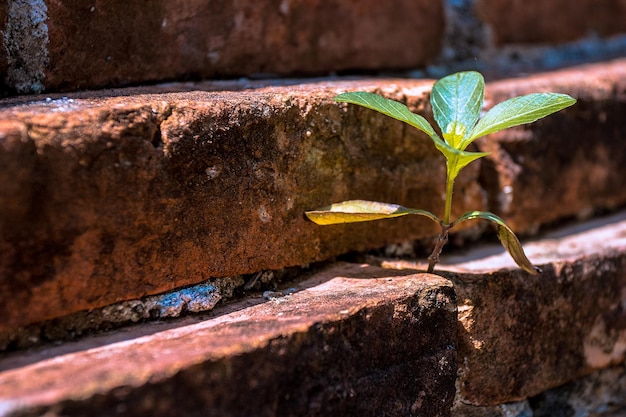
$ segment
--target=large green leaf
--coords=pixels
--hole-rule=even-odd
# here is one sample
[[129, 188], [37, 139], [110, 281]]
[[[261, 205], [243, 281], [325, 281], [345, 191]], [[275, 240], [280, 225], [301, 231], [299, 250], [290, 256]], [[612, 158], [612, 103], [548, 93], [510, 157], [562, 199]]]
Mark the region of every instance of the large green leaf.
[[454, 224], [473, 219], [483, 219], [488, 220], [495, 224], [497, 229], [497, 234], [500, 241], [516, 263], [524, 270], [532, 275], [534, 275], [542, 271], [537, 267], [533, 266], [524, 253], [522, 245], [514, 233], [504, 221], [501, 217], [489, 212], [476, 211], [472, 211], [466, 213], [454, 222], [456, 223]]
[[387, 99], [377, 94], [366, 92], [346, 92], [336, 96], [334, 101], [341, 102], [345, 102], [362, 106], [374, 110], [391, 117], [404, 122], [419, 129], [431, 137], [437, 136], [433, 128], [425, 118], [410, 111], [408, 107], [401, 103], [393, 100]]
[[431, 94], [431, 103], [435, 120], [441, 129], [444, 138], [449, 145], [458, 149], [461, 140], [475, 125], [479, 117], [482, 108], [484, 96], [484, 79], [480, 73], [473, 71], [455, 73], [439, 80], [434, 84]]
[[349, 200], [313, 211], [309, 211], [305, 213], [310, 220], [319, 225], [326, 225], [377, 220], [382, 219], [398, 217], [412, 214], [421, 215], [429, 218], [439, 224], [439, 219], [433, 214], [427, 211], [407, 208], [399, 205], [361, 200]]
[[474, 140], [480, 137], [511, 127], [533, 122], [539, 119], [573, 105], [576, 101], [575, 99], [566, 94], [550, 93], [535, 93], [510, 99], [496, 105], [481, 119], [478, 122], [471, 132], [463, 142], [460, 149], [464, 149]]
[[461, 151], [452, 147], [442, 140], [424, 117], [411, 112], [409, 108], [403, 104], [393, 100], [387, 99], [377, 94], [366, 92], [346, 92], [335, 97], [336, 101], [359, 105], [374, 110], [415, 127], [430, 136], [433, 141], [436, 148], [445, 156], [447, 160], [455, 159], [459, 166], [463, 167], [472, 161], [488, 154], [481, 153]]

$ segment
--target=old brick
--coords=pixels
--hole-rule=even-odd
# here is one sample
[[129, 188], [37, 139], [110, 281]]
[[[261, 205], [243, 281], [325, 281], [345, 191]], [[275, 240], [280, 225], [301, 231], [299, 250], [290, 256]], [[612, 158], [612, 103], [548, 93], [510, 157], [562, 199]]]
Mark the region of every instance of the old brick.
[[600, 2], [592, 0], [584, 0], [573, 3], [566, 0], [552, 0], [548, 1], [532, 0], [523, 2], [512, 0], [476, 0], [476, 12], [490, 28], [493, 34], [494, 42], [498, 45], [517, 43], [553, 43], [566, 42], [586, 37], [591, 33], [602, 36], [608, 36], [620, 33], [626, 32], [626, 23], [623, 18], [626, 12], [626, 5], [621, 0], [607, 0]]
[[626, 255], [593, 256], [547, 268], [538, 278], [532, 278], [518, 271], [498, 272], [478, 277], [468, 275], [458, 276], [460, 284], [456, 286], [459, 299], [466, 300], [458, 306], [462, 327], [459, 346], [461, 368], [460, 392], [464, 401], [477, 405], [490, 405], [521, 400], [581, 376], [593, 369], [604, 367], [624, 359], [623, 345], [626, 337], [625, 315], [620, 311], [621, 293], [626, 286], [623, 272], [626, 267]]
[[137, 337], [131, 330], [122, 334], [124, 340], [114, 342], [115, 334], [99, 341], [97, 348], [88, 340], [67, 352], [44, 359], [38, 353], [0, 361], [0, 405], [3, 416], [34, 416], [52, 412], [60, 415], [125, 416], [197, 415], [208, 416], [352, 416], [411, 415], [448, 416], [455, 391], [456, 353], [453, 347], [456, 330], [456, 306], [451, 284], [438, 276], [385, 270], [367, 266], [343, 264], [321, 272], [302, 284], [294, 295], [251, 306], [231, 306], [231, 312], [203, 321], [174, 324], [151, 335]]
[[[163, 93], [165, 87], [114, 92], [95, 98], [92, 93], [48, 100], [18, 101], [0, 111], [4, 126], [22, 126], [27, 135], [5, 160], [23, 159], [14, 171], [5, 171], [2, 178], [16, 186], [0, 189], [15, 208], [0, 219], [3, 225], [1, 287], [4, 330], [82, 310], [158, 293], [213, 277], [229, 276], [310, 263], [346, 252], [379, 247], [392, 242], [433, 236], [435, 228], [420, 218], [322, 228], [305, 221], [303, 211], [353, 197], [385, 201], [441, 212], [442, 200], [432, 198], [443, 190], [443, 164], [429, 140], [414, 130], [363, 108], [333, 104], [331, 97], [341, 90], [381, 91], [388, 97], [407, 101], [416, 111], [428, 113], [427, 94], [432, 82], [401, 80], [311, 83], [288, 87], [253, 88], [244, 82], [167, 86], [177, 92]], [[479, 164], [471, 164], [457, 183], [455, 214], [471, 209], [484, 209], [482, 186], [487, 190], [490, 209], [503, 216], [515, 230], [528, 233], [549, 222], [625, 204], [626, 196], [620, 190], [626, 164], [619, 149], [624, 130], [621, 119], [624, 61], [489, 84], [487, 93], [488, 105], [525, 92], [562, 91], [579, 98], [579, 104], [530, 126], [497, 134], [479, 141], [479, 146], [492, 152], [491, 160], [482, 165], [481, 186], [477, 180]]]
[[[7, 50], [5, 44], [5, 37], [6, 25], [8, 13], [8, 2], [2, 2], [0, 5], [0, 74], [5, 74], [8, 68], [8, 57]], [[0, 95], [4, 95], [2, 90], [4, 89], [0, 88]]]
[[[1, 243], [0, 309], [4, 319], [0, 324], [2, 330], [124, 300], [154, 294], [207, 279], [306, 264], [350, 251], [379, 247], [395, 241], [433, 236], [436, 226], [421, 218], [321, 228], [306, 220], [303, 212], [346, 199], [357, 198], [393, 202], [441, 213], [443, 202], [438, 197], [444, 186], [444, 164], [429, 138], [414, 129], [369, 110], [333, 103], [332, 96], [344, 90], [383, 90], [387, 96], [407, 100], [418, 111], [424, 111], [431, 81], [376, 82], [341, 82], [217, 92], [195, 92], [38, 100], [0, 110], [0, 122], [25, 125], [26, 138], [0, 148], [12, 165], [1, 165], [3, 179], [14, 186], [0, 188], [0, 200], [16, 206], [0, 218], [3, 231]], [[474, 165], [460, 179], [455, 213], [483, 207], [483, 194], [476, 181], [480, 165]], [[3, 171], [14, 165], [20, 169]]]
[[623, 116], [626, 111], [626, 61], [620, 60], [614, 62], [526, 77], [522, 80], [507, 80], [489, 83], [486, 94], [487, 105], [491, 106], [514, 96], [537, 92], [548, 91], [568, 93], [579, 101], [572, 107], [532, 124], [494, 134], [478, 141], [479, 149], [492, 152], [487, 162], [482, 164], [483, 172], [481, 182], [488, 192], [490, 209], [505, 218], [514, 230], [526, 233], [535, 233], [540, 226], [568, 217], [586, 218], [598, 210], [614, 209], [626, 204], [626, 188], [622, 185], [626, 174], [626, 123]]
[[567, 414], [578, 415], [597, 415], [603, 417], [623, 417], [626, 406], [624, 395], [626, 391], [626, 371], [623, 365], [615, 367], [599, 371], [580, 379], [541, 394], [530, 401], [533, 406], [533, 417], [548, 417]]
[[456, 401], [451, 412], [454, 417], [527, 417], [534, 416], [533, 411], [528, 401], [521, 401], [517, 402], [500, 404], [493, 406], [475, 406]]
[[[538, 276], [531, 276], [516, 267], [509, 255], [499, 246], [479, 247], [462, 254], [444, 257], [436, 272], [452, 281], [458, 298], [458, 351], [459, 373], [456, 411], [461, 416], [499, 415], [497, 411], [526, 410], [525, 400], [593, 372], [622, 363], [626, 358], [626, 312], [623, 307], [626, 288], [626, 215], [622, 212], [612, 216], [566, 227], [524, 245], [527, 256], [544, 270]], [[417, 270], [423, 268], [423, 263], [383, 260], [382, 267]]]
[[[366, 1], [293, 1], [287, 0], [266, 2], [246, 1], [171, 1], [147, 4], [135, 1], [86, 2], [74, 0], [61, 2], [49, 1], [36, 2], [45, 13], [49, 42], [40, 44], [37, 51], [26, 49], [9, 51], [12, 55], [46, 56], [44, 86], [47, 91], [74, 91], [78, 89], [135, 84], [164, 80], [262, 75], [325, 74], [332, 71], [410, 68], [427, 64], [438, 55], [444, 26], [442, 1], [395, 0], [390, 2]], [[27, 44], [25, 31], [15, 44]], [[28, 85], [20, 86], [21, 92], [29, 92]], [[8, 80], [8, 88], [18, 88]]]
[[460, 272], [445, 276], [453, 280], [459, 301], [459, 395], [462, 402], [483, 406], [523, 400], [597, 370], [623, 362], [626, 357], [626, 313], [622, 307], [626, 290], [626, 242], [623, 237], [626, 229], [626, 221], [623, 215], [565, 229], [525, 246], [529, 257], [544, 268], [542, 274], [532, 277], [518, 269], [492, 270], [511, 262], [505, 253], [464, 264], [450, 263]]

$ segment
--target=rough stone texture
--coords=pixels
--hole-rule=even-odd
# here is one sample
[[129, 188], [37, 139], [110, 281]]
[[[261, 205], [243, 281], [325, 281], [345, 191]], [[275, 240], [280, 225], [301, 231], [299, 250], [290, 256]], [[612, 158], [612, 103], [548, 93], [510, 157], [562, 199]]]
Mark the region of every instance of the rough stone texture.
[[[507, 255], [484, 257], [478, 261], [457, 264], [453, 259], [449, 260], [449, 269], [459, 271], [444, 275], [453, 280], [459, 301], [459, 395], [462, 402], [477, 405], [493, 405], [522, 400], [585, 375], [595, 369], [601, 369], [623, 361], [626, 357], [626, 312], [623, 308], [626, 296], [626, 221], [623, 216], [605, 219], [605, 225], [593, 223], [560, 231], [541, 240], [525, 245], [529, 258], [543, 267], [543, 274], [532, 277], [518, 269], [502, 270], [481, 274], [485, 267], [496, 268], [504, 264], [499, 259]], [[469, 253], [468, 258], [479, 257]]]
[[626, 204], [626, 188], [622, 185], [626, 174], [626, 109], [626, 61], [619, 60], [610, 63], [586, 66], [539, 75], [490, 83], [487, 88], [486, 99], [489, 107], [514, 96], [535, 92], [548, 91], [568, 93], [579, 101], [572, 107], [532, 124], [491, 135], [478, 141], [479, 149], [493, 152], [483, 166], [482, 184], [488, 189], [491, 210], [505, 218], [514, 230], [525, 233], [535, 233], [541, 225], [572, 216], [586, 218], [599, 209], [613, 209]]
[[[274, 0], [269, 2], [212, 0], [208, 1], [159, 1], [150, 3], [120, 0], [103, 2], [75, 0], [62, 2], [42, 0], [30, 2], [17, 2], [22, 27], [28, 27], [30, 14], [21, 11], [33, 5], [46, 12], [46, 21], [49, 40], [43, 45], [16, 38], [15, 45], [31, 45], [8, 54], [15, 57], [9, 64], [24, 57], [47, 56], [43, 85], [47, 91], [64, 91], [107, 86], [117, 86], [175, 79], [230, 77], [257, 75], [325, 74], [332, 71], [410, 68], [427, 64], [439, 54], [444, 26], [442, 1], [400, 0], [381, 2], [375, 0], [359, 1]], [[5, 89], [17, 89], [10, 79], [4, 79]], [[25, 84], [19, 92], [30, 92]], [[30, 35], [24, 31], [23, 39]]]
[[8, 2], [2, 2], [0, 5], [0, 74], [5, 74], [8, 68], [8, 59], [7, 50], [5, 46], [5, 35], [8, 12]]
[[[0, 331], [201, 282], [209, 278], [231, 276], [306, 264], [348, 252], [380, 247], [390, 243], [434, 236], [434, 225], [420, 218], [319, 228], [304, 219], [303, 212], [345, 199], [358, 198], [398, 203], [441, 213], [444, 166], [430, 140], [416, 130], [367, 109], [333, 103], [332, 96], [346, 90], [378, 91], [393, 99], [405, 100], [415, 111], [428, 113], [427, 96], [432, 82], [388, 79], [374, 81], [332, 81], [264, 88], [243, 82], [162, 86], [154, 89], [128, 90], [45, 99], [41, 97], [8, 100], [0, 111], [0, 275]], [[622, 180], [626, 175], [623, 111], [625, 60], [516, 80], [502, 81], [488, 85], [488, 105], [522, 93], [547, 90], [571, 93], [581, 101], [574, 107], [528, 127], [488, 137], [477, 145], [494, 153], [486, 164], [470, 164], [457, 183], [454, 212], [489, 208], [503, 216], [515, 230], [531, 234], [542, 224], [626, 203]]]
[[463, 0], [461, 1], [446, 1], [444, 9], [445, 10], [446, 24], [442, 52], [438, 60], [440, 64], [444, 64], [448, 66], [453, 63], [463, 62], [467, 60], [475, 60], [481, 56], [490, 45], [490, 39], [489, 32], [486, 27], [477, 14], [474, 0]]
[[9, 357], [0, 364], [0, 413], [4, 416], [31, 416], [51, 413], [64, 416], [85, 415], [158, 416], [162, 415], [209, 416], [393, 416], [449, 416], [455, 389], [456, 359], [454, 344], [456, 329], [456, 306], [452, 287], [448, 281], [433, 275], [419, 274], [415, 275], [353, 264], [336, 266], [317, 275], [301, 285], [302, 290], [292, 295], [249, 307], [234, 307], [231, 313], [136, 338], [129, 332], [125, 340], [86, 349], [75, 345], [72, 352], [43, 359], [34, 352], [35, 362], [12, 367], [19, 359]]
[[85, 336], [131, 325], [135, 323], [169, 317], [178, 317], [183, 315], [209, 311], [213, 309], [219, 302], [226, 301], [233, 297], [234, 290], [243, 286], [243, 277], [225, 277], [205, 282], [166, 293], [133, 300], [124, 301], [99, 308], [82, 311], [0, 333], [0, 352], [7, 352], [25, 349], [44, 344], [68, 342]]
[[626, 413], [626, 368], [622, 365], [617, 367], [600, 371], [552, 390], [545, 392], [530, 400], [534, 412], [533, 417], [547, 417], [571, 415], [576, 416], [623, 417]]
[[[388, 97], [407, 100], [416, 111], [423, 111], [431, 82], [388, 80], [372, 82], [332, 82], [232, 91], [121, 95], [107, 97], [42, 99], [0, 109], [0, 248], [0, 330], [157, 293], [213, 278], [306, 264], [353, 250], [363, 250], [400, 240], [429, 237], [435, 233], [435, 226], [421, 218], [321, 228], [305, 219], [303, 212], [350, 198], [395, 202], [441, 213], [444, 201], [437, 199], [444, 187], [444, 163], [429, 138], [415, 130], [370, 110], [334, 103], [332, 97], [343, 90], [383, 90]], [[484, 195], [477, 183], [479, 164], [467, 169], [458, 184], [455, 212], [484, 207]]]
[[626, 255], [583, 258], [575, 262], [544, 267], [544, 273], [535, 278], [518, 271], [498, 272], [484, 276], [461, 275], [456, 277], [460, 283], [456, 286], [459, 299], [459, 319], [462, 326], [459, 338], [460, 393], [464, 402], [476, 405], [492, 405], [524, 399], [583, 375], [593, 369], [602, 368], [624, 359], [626, 340], [626, 316], [621, 306], [626, 280], [623, 272], [626, 268]]
[[[453, 407], [451, 413], [453, 417], [534, 417], [532, 408], [527, 400], [518, 402], [501, 404], [493, 406], [474, 406], [457, 402]], [[557, 416], [559, 414], [555, 414], [553, 417]]]
[[44, 0], [14, 0], [7, 2], [6, 19], [3, 34], [3, 45], [6, 58], [6, 73], [2, 73], [3, 84], [18, 92], [41, 92], [44, 88], [44, 83], [46, 68], [49, 64], [47, 47], [49, 42], [47, 20], [47, 8]]
[[[531, 276], [517, 268], [508, 254], [499, 246], [478, 247], [461, 255], [445, 256], [436, 272], [452, 280], [458, 299], [459, 338], [458, 349], [459, 371], [457, 409], [471, 416], [486, 410], [463, 405], [489, 406], [487, 415], [500, 409], [502, 404], [519, 402], [600, 369], [625, 362], [626, 352], [626, 212], [564, 228], [523, 245], [529, 258], [544, 270], [540, 275]], [[382, 267], [419, 270], [424, 267], [423, 263], [383, 260]]]
[[626, 21], [622, 18], [626, 13], [626, 4], [620, 0], [604, 0], [600, 2], [593, 0], [583, 0], [573, 3], [566, 0], [532, 0], [528, 1], [504, 0], [476, 0], [476, 12], [491, 29], [493, 36], [493, 41], [498, 45], [514, 43], [554, 43], [570, 41], [585, 37], [591, 33], [600, 36], [609, 36], [626, 31]]

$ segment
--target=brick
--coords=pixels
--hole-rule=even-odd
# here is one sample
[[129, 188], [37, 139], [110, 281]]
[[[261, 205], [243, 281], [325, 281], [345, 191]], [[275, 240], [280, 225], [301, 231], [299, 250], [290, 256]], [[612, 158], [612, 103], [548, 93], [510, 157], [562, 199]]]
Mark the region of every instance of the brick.
[[[329, 82], [280, 87], [262, 87], [242, 82], [177, 85], [94, 94], [86, 93], [63, 98], [8, 101], [0, 116], [3, 135], [0, 160], [7, 161], [0, 176], [9, 185], [0, 190], [0, 198], [8, 215], [1, 218], [0, 293], [5, 320], [0, 325], [2, 331], [92, 308], [159, 293], [214, 277], [224, 277], [311, 263], [351, 251], [361, 251], [400, 241], [432, 237], [437, 230], [421, 218], [324, 228], [312, 225], [301, 216], [304, 211], [353, 197], [391, 202], [441, 213], [442, 200], [432, 199], [443, 190], [443, 164], [429, 140], [414, 130], [365, 109], [332, 103], [332, 95], [345, 90], [381, 91], [388, 97], [407, 101], [416, 111], [428, 113], [427, 96], [432, 81], [389, 80]], [[616, 208], [626, 202], [621, 183], [626, 165], [620, 146], [624, 128], [621, 120], [624, 61], [490, 83], [487, 87], [488, 105], [525, 92], [546, 91], [569, 92], [580, 100], [575, 106], [532, 125], [494, 135], [477, 144], [492, 153], [490, 161], [472, 164], [458, 181], [454, 212], [487, 208], [503, 216], [517, 232], [534, 233], [542, 225], [573, 216], [586, 216], [597, 210]]]
[[623, 417], [626, 404], [624, 397], [626, 390], [626, 371], [623, 365], [599, 371], [580, 379], [543, 393], [531, 400], [534, 411], [533, 417], [547, 417], [567, 413], [574, 413], [574, 415], [598, 415], [602, 417]]
[[488, 192], [490, 210], [504, 217], [514, 230], [529, 234], [536, 233], [540, 226], [571, 217], [586, 218], [598, 211], [613, 210], [626, 204], [626, 190], [623, 186], [623, 180], [626, 176], [626, 127], [623, 116], [626, 111], [626, 61], [619, 60], [609, 63], [594, 65], [490, 83], [486, 90], [486, 105], [491, 106], [514, 96], [543, 91], [568, 93], [579, 100], [574, 106], [532, 124], [494, 134], [477, 141], [479, 149], [492, 153], [482, 167], [481, 183]]
[[[444, 202], [436, 198], [444, 187], [444, 163], [429, 138], [415, 130], [370, 110], [334, 103], [331, 97], [343, 90], [384, 91], [389, 97], [407, 100], [418, 111], [424, 110], [431, 81], [368, 82], [327, 82], [234, 91], [161, 93], [157, 90], [122, 91], [101, 97], [90, 95], [45, 100], [41, 98], [0, 110], [0, 126], [9, 126], [3, 135], [0, 159], [12, 162], [2, 166], [0, 178], [15, 186], [0, 189], [0, 201], [6, 202], [7, 215], [0, 216], [0, 309], [4, 319], [0, 324], [2, 330], [197, 283], [212, 277], [225, 277], [306, 264], [351, 251], [363, 250], [403, 240], [432, 237], [437, 228], [426, 219], [417, 218], [328, 227], [317, 226], [305, 219], [303, 212], [339, 201], [356, 198], [393, 202], [441, 213]], [[459, 180], [455, 213], [483, 207], [484, 195], [476, 181], [480, 165], [473, 165]]]
[[494, 406], [474, 406], [457, 401], [454, 405], [452, 411], [452, 415], [455, 417], [510, 417], [512, 416], [517, 417], [534, 416], [533, 411], [528, 402], [529, 401], [523, 401], [501, 404]]
[[[533, 277], [514, 267], [507, 254], [481, 255], [469, 253], [466, 259], [481, 259], [464, 263], [448, 259], [448, 269], [454, 272], [442, 274], [453, 281], [459, 302], [459, 400], [472, 405], [489, 406], [524, 400], [598, 370], [623, 362], [626, 357], [626, 313], [622, 308], [626, 291], [626, 243], [623, 237], [626, 229], [626, 220], [622, 214], [605, 219], [565, 228], [540, 240], [525, 245], [529, 258], [541, 266], [543, 273]], [[493, 253], [498, 251], [486, 249], [482, 253]]]
[[[14, 56], [10, 77], [5, 80], [6, 88], [17, 88], [19, 92], [37, 92], [40, 80], [47, 91], [72, 91], [89, 88], [119, 86], [169, 80], [208, 78], [227, 78], [264, 75], [325, 74], [332, 71], [413, 68], [429, 63], [439, 54], [444, 28], [443, 1], [427, 1], [397, 0], [389, 2], [367, 1], [295, 1], [286, 0], [266, 2], [244, 1], [169, 1], [159, 6], [136, 1], [110, 1], [102, 3], [74, 1], [45, 1], [23, 4], [13, 12], [15, 27], [28, 27], [30, 14], [20, 10], [36, 7], [45, 14], [48, 42], [30, 42], [32, 33], [17, 30], [16, 46], [8, 53]], [[33, 85], [15, 83], [18, 73], [29, 72], [16, 65], [22, 56], [41, 57], [41, 68], [45, 68], [43, 81], [31, 71]]]
[[523, 2], [512, 0], [477, 0], [475, 6], [476, 12], [491, 31], [495, 45], [501, 45], [519, 43], [533, 43], [542, 44], [567, 42], [586, 37], [591, 33], [601, 36], [609, 36], [626, 32], [626, 23], [623, 18], [626, 11], [626, 5], [621, 0], [607, 0], [600, 2], [592, 0], [584, 0], [574, 3], [564, 0], [552, 0], [548, 1], [532, 0]]
[[522, 400], [586, 374], [592, 370], [610, 365], [624, 359], [624, 344], [626, 337], [623, 314], [619, 310], [625, 283], [623, 271], [626, 267], [626, 256], [590, 257], [545, 268], [545, 272], [535, 280], [517, 271], [499, 272], [477, 277], [470, 275], [458, 276], [463, 286], [457, 290], [458, 298], [466, 301], [459, 305], [460, 319], [463, 329], [459, 346], [461, 367], [460, 392], [464, 401], [476, 405], [496, 405], [501, 403]]
[[[600, 370], [621, 364], [626, 358], [626, 313], [623, 308], [626, 289], [626, 214], [622, 212], [608, 217], [564, 227], [524, 245], [528, 258], [544, 270], [538, 276], [531, 276], [516, 267], [509, 255], [499, 246], [482, 246], [457, 255], [444, 256], [435, 272], [452, 281], [458, 301], [458, 354], [459, 374], [454, 412], [460, 416], [509, 415], [515, 410], [520, 414], [529, 407], [525, 400]], [[424, 262], [379, 260], [383, 267], [404, 270], [423, 269]]]
[[16, 91], [21, 92], [40, 92], [44, 87], [45, 68], [49, 64], [47, 47], [49, 43], [47, 20], [47, 8], [44, 1], [8, 1], [0, 12], [4, 14], [2, 22], [3, 27], [2, 36], [2, 52], [0, 56], [0, 66], [3, 66], [1, 85], [0, 90], [4, 94]]
[[[5, 74], [8, 68], [8, 58], [7, 51], [5, 45], [5, 40], [6, 24], [8, 12], [8, 2], [3, 2], [0, 6], [0, 74]], [[0, 88], [0, 94], [2, 94], [2, 88]]]
[[82, 415], [160, 416], [167, 415], [242, 416], [303, 416], [332, 415], [355, 416], [406, 415], [449, 416], [455, 389], [456, 368], [454, 344], [456, 329], [456, 305], [451, 283], [437, 276], [394, 271], [354, 264], [339, 264], [317, 274], [299, 286], [299, 291], [289, 296], [254, 305], [233, 305], [228, 312], [209, 319], [163, 326], [142, 337], [130, 331], [103, 339], [87, 340], [67, 351], [44, 358], [37, 352], [0, 360], [0, 410], [3, 416], [30, 416], [54, 413], [65, 416]]

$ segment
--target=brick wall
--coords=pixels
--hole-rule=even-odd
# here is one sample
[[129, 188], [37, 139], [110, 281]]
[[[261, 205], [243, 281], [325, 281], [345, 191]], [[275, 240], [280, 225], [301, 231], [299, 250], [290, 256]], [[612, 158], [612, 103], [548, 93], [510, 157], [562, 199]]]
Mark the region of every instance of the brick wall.
[[[68, 91], [191, 79], [325, 75], [336, 72], [411, 71], [452, 64], [460, 59], [465, 67], [498, 51], [517, 46], [566, 45], [592, 37], [602, 40], [602, 45], [595, 45], [591, 54], [615, 54], [612, 36], [626, 32], [626, 5], [618, 0], [568, 2], [563, 0], [526, 1], [506, 0], [396, 0], [381, 2], [374, 0], [348, 1], [286, 0], [262, 2], [243, 0], [236, 2], [219, 0], [201, 1], [93, 1], [11, 0], [0, 6], [0, 88], [5, 94]], [[620, 42], [618, 54], [626, 49]], [[534, 66], [547, 63], [535, 60]]]

